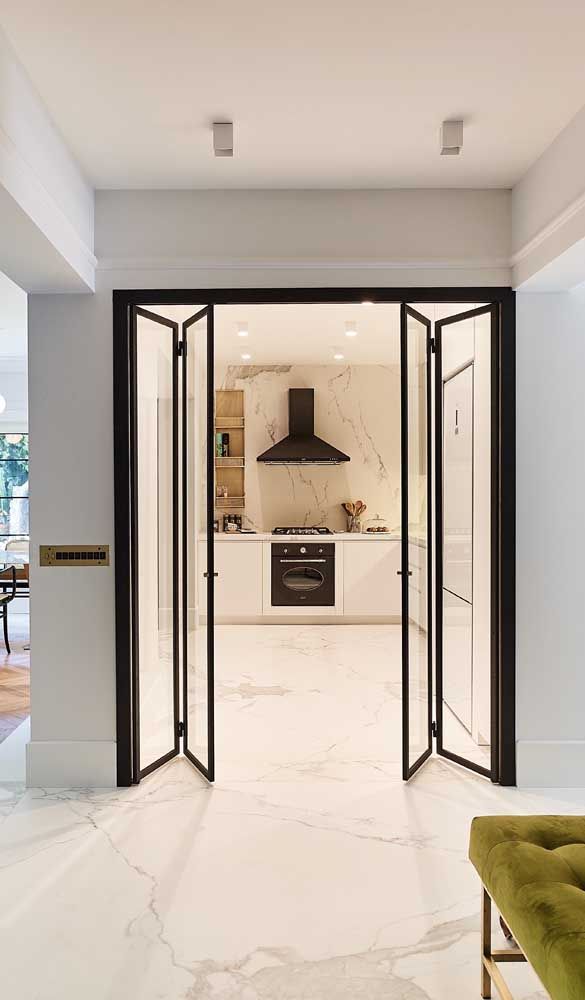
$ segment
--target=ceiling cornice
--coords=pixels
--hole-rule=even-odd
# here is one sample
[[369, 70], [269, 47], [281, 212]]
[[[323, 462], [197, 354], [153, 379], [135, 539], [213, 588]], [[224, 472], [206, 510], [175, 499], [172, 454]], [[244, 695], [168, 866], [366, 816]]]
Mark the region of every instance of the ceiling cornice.
[[413, 259], [394, 260], [270, 258], [228, 258], [148, 257], [143, 258], [125, 257], [105, 257], [97, 259], [97, 271], [136, 270], [260, 270], [435, 270], [439, 271], [452, 270], [504, 269], [510, 267], [510, 260], [506, 258], [477, 259], [469, 258], [451, 258], [429, 260]]

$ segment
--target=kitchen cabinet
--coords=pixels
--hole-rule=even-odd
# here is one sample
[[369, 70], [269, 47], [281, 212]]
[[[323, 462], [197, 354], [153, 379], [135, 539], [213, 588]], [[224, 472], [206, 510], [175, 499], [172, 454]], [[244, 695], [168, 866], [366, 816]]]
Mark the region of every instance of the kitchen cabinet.
[[443, 594], [443, 693], [444, 701], [470, 732], [472, 730], [472, 605], [459, 597], [444, 589]]
[[401, 545], [399, 540], [366, 539], [362, 541], [349, 541], [343, 545], [343, 564], [344, 596], [343, 613], [347, 616], [401, 616], [401, 578], [398, 574], [401, 563]]
[[[215, 581], [215, 614], [218, 619], [225, 617], [235, 621], [239, 618], [261, 616], [263, 612], [263, 545], [261, 541], [230, 539], [215, 544], [215, 571], [218, 575]], [[204, 595], [206, 582], [203, 574], [206, 563], [205, 552], [205, 542], [199, 542], [200, 567], [199, 580], [200, 606], [205, 607]]]
[[409, 588], [409, 619], [426, 632], [428, 615], [428, 549], [425, 543], [409, 540], [409, 567], [410, 575], [408, 580]]

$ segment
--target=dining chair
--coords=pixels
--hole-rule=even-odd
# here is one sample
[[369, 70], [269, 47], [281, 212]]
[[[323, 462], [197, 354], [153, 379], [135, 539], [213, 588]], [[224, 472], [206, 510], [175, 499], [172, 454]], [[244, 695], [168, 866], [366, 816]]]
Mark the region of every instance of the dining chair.
[[[15, 565], [16, 575], [16, 585], [18, 597], [30, 598], [30, 588], [28, 558], [27, 561], [21, 565]], [[30, 543], [28, 538], [8, 539], [5, 545], [6, 550], [21, 552], [26, 553], [28, 557]], [[1, 553], [0, 553], [0, 566], [2, 562]]]
[[[14, 599], [16, 595], [16, 568], [13, 566], [9, 566], [0, 571], [0, 611], [3, 621], [4, 638], [7, 654], [11, 654], [8, 632], [8, 606]], [[4, 579], [5, 574], [10, 574], [9, 579]], [[6, 588], [11, 586], [11, 590]]]

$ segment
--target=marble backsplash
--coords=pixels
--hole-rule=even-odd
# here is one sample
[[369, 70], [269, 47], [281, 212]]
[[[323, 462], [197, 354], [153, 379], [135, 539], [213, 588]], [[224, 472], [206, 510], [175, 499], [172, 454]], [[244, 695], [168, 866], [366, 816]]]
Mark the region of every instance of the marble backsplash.
[[[335, 530], [345, 529], [346, 518], [341, 506], [343, 501], [361, 499], [367, 504], [366, 519], [380, 513], [393, 529], [400, 524], [400, 368], [392, 365], [322, 366], [265, 366], [243, 365], [216, 369], [216, 388], [245, 390], [246, 474], [246, 527], [265, 532], [277, 525], [326, 525]], [[269, 466], [256, 462], [256, 456], [288, 434], [288, 388], [315, 388], [315, 434], [350, 455], [351, 462], [336, 467]]]

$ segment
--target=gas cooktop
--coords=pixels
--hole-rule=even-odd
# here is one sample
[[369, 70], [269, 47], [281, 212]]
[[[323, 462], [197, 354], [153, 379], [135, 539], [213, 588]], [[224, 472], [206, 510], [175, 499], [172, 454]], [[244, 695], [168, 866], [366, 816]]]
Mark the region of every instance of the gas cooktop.
[[273, 529], [272, 533], [276, 535], [328, 535], [333, 533], [330, 529], [324, 526], [300, 527], [277, 527]]

